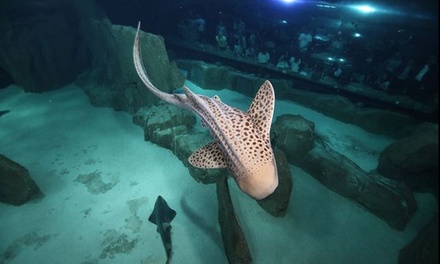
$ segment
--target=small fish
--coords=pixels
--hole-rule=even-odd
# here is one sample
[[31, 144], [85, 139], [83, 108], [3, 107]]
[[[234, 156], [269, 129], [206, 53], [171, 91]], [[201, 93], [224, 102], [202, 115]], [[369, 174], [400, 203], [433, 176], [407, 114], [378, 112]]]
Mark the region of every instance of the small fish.
[[9, 110], [0, 110], [0, 117], [4, 115], [9, 113], [11, 111]]
[[148, 76], [142, 62], [140, 47], [140, 24], [139, 22], [134, 43], [133, 53], [135, 68], [141, 80], [154, 95], [168, 103], [173, 104], [181, 108], [190, 110], [200, 117], [203, 125], [209, 129], [214, 141], [194, 152], [189, 158], [189, 164], [199, 168], [228, 168], [231, 172], [234, 179], [241, 190], [256, 200], [260, 200], [272, 194], [278, 185], [278, 176], [276, 163], [270, 141], [270, 129], [273, 117], [275, 98], [274, 90], [271, 83], [267, 80], [262, 84], [247, 112], [241, 111], [222, 102], [217, 95], [212, 98], [194, 93], [187, 87], [183, 86], [184, 94], [169, 94], [161, 91], [153, 85]]
[[176, 215], [175, 211], [169, 207], [165, 200], [159, 195], [155, 203], [153, 211], [148, 220], [152, 223], [157, 224], [157, 232], [160, 234], [166, 254], [167, 258], [167, 264], [171, 259], [172, 248], [171, 235], [171, 222]]

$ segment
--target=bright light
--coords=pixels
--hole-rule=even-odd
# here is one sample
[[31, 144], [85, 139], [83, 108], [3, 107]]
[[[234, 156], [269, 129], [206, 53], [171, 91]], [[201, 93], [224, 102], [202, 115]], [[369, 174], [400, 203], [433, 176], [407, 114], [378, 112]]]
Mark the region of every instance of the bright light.
[[287, 3], [291, 3], [295, 1], [296, 0], [281, 0], [282, 2]]
[[357, 6], [354, 6], [352, 7], [359, 11], [363, 13], [371, 13], [376, 11], [375, 8], [372, 7], [368, 5], [361, 5]]
[[359, 33], [355, 33], [354, 32], [353, 37], [357, 38], [361, 37], [361, 34]]
[[323, 8], [336, 9], [336, 6], [327, 4], [316, 4], [317, 7]]

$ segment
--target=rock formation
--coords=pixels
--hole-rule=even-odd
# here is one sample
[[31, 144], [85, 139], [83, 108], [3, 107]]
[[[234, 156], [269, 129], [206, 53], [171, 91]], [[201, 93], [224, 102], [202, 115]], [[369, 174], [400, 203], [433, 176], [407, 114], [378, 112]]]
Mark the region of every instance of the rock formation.
[[[15, 82], [20, 85], [28, 92], [39, 92], [56, 89], [75, 80], [79, 74], [89, 66], [89, 50], [78, 29], [85, 10], [92, 12], [97, 9], [93, 1], [87, 1], [47, 0], [43, 1], [31, 0], [18, 0], [14, 1], [0, 1], [0, 8], [0, 63], [0, 67], [4, 69]], [[94, 16], [102, 18], [103, 13], [95, 12]]]
[[398, 264], [438, 264], [439, 259], [438, 234], [438, 212], [425, 227], [423, 227], [418, 234], [408, 245], [401, 249], [399, 255]]
[[439, 149], [438, 144], [438, 124], [424, 123], [417, 128], [412, 135], [397, 141], [384, 149], [380, 155], [377, 170], [380, 174], [386, 177], [404, 182], [414, 190], [422, 191], [429, 190], [438, 195], [438, 177], [439, 173], [438, 162], [438, 153]]
[[[81, 34], [84, 38], [90, 50], [92, 58], [91, 67], [78, 78], [77, 84], [85, 90], [93, 105], [111, 107], [117, 110], [125, 111], [133, 114], [142, 107], [152, 105], [159, 100], [150, 94], [143, 85], [135, 71], [132, 55], [133, 49], [133, 45], [136, 29], [132, 27], [113, 25], [107, 20], [87, 20], [82, 23], [80, 29]], [[149, 58], [143, 61], [154, 84], [165, 92], [169, 92], [182, 86], [185, 78], [177, 67], [175, 63], [170, 63], [164, 43], [163, 38], [159, 36], [143, 32], [141, 32], [142, 44], [142, 52], [145, 58]]]
[[14, 205], [20, 205], [26, 202], [41, 191], [31, 177], [27, 169], [21, 165], [11, 160], [5, 156], [0, 154], [0, 202], [8, 203]]

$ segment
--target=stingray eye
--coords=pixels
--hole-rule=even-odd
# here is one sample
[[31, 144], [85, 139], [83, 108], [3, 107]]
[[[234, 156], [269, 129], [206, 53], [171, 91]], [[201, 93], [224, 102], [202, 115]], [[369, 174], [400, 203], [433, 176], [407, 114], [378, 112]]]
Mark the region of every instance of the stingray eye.
[[218, 95], [214, 95], [213, 98], [214, 99], [218, 101], [221, 101], [219, 96]]

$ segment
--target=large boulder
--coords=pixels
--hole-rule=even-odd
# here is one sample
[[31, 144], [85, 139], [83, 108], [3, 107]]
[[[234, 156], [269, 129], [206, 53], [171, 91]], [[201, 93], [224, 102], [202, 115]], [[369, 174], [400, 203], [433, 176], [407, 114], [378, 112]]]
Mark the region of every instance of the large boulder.
[[197, 133], [190, 133], [176, 137], [174, 138], [171, 150], [188, 169], [191, 175], [196, 181], [204, 184], [208, 184], [215, 183], [219, 177], [226, 175], [231, 175], [227, 169], [203, 169], [197, 168], [191, 165], [188, 160], [189, 156], [197, 150], [212, 141], [213, 141], [212, 137], [210, 136], [208, 132], [199, 132]]
[[326, 115], [341, 121], [348, 123], [353, 117], [358, 109], [357, 105], [352, 102], [347, 98], [342, 96], [327, 94], [322, 94], [318, 93], [299, 90], [292, 90], [291, 93], [293, 100], [310, 107]]
[[4, 88], [10, 85], [14, 84], [14, 80], [12, 78], [2, 67], [1, 62], [0, 65], [0, 89]]
[[429, 189], [438, 192], [438, 124], [424, 123], [417, 128], [411, 136], [397, 141], [390, 145], [381, 152], [377, 169], [377, 172], [386, 177], [404, 182], [414, 190], [424, 190]]
[[438, 264], [439, 259], [438, 246], [438, 212], [431, 220], [428, 224], [421, 229], [418, 234], [410, 243], [400, 250], [399, 255], [398, 264]]
[[196, 122], [195, 116], [190, 112], [186, 110], [180, 110], [177, 106], [165, 103], [166, 102], [160, 102], [149, 108], [144, 107], [138, 110], [138, 111], [133, 117], [133, 122], [143, 128], [144, 128], [144, 134], [145, 140], [153, 142], [158, 145], [170, 149], [172, 146], [173, 138], [179, 135], [188, 134], [189, 132]]
[[231, 70], [231, 68], [223, 65], [208, 64], [202, 61], [186, 60], [180, 60], [176, 62], [179, 67], [187, 72], [187, 79], [190, 80], [200, 86], [211, 89], [223, 89], [225, 86], [225, 80], [227, 76]]
[[392, 136], [394, 138], [400, 138], [406, 136], [411, 133], [414, 129], [416, 125], [416, 121], [414, 117], [401, 113], [393, 111], [363, 107], [358, 109], [355, 115], [352, 116], [350, 122], [372, 133]]
[[79, 30], [80, 21], [85, 16], [94, 17], [99, 19], [106, 17], [93, 1], [80, 0], [76, 1], [60, 0], [15, 0], [13, 1], [0, 1], [0, 68], [4, 69], [16, 83], [20, 85], [28, 92], [39, 92], [56, 89], [75, 80], [77, 76], [89, 66], [89, 50]]
[[[149, 92], [136, 73], [133, 61], [133, 45], [136, 32], [136, 28], [111, 24], [108, 20], [94, 20], [90, 19], [82, 22], [80, 29], [81, 34], [85, 39], [91, 53], [92, 58], [91, 67], [78, 78], [77, 84], [85, 90], [93, 105], [111, 107], [115, 109], [135, 113], [143, 106], [152, 105], [160, 100]], [[177, 67], [175, 63], [170, 63], [162, 36], [141, 32], [141, 48], [144, 61], [145, 67], [153, 84], [164, 92], [169, 92], [182, 86], [184, 82], [184, 76]]]
[[315, 139], [314, 130], [315, 126], [313, 122], [305, 119], [299, 115], [293, 115], [287, 114], [278, 116], [272, 126], [271, 133], [271, 137], [276, 146], [284, 152], [289, 160], [294, 160], [300, 158], [313, 148]]
[[40, 192], [38, 187], [31, 177], [27, 169], [21, 165], [11, 160], [5, 156], [0, 154], [0, 202], [8, 203], [14, 205], [21, 205], [27, 201], [35, 195]]

